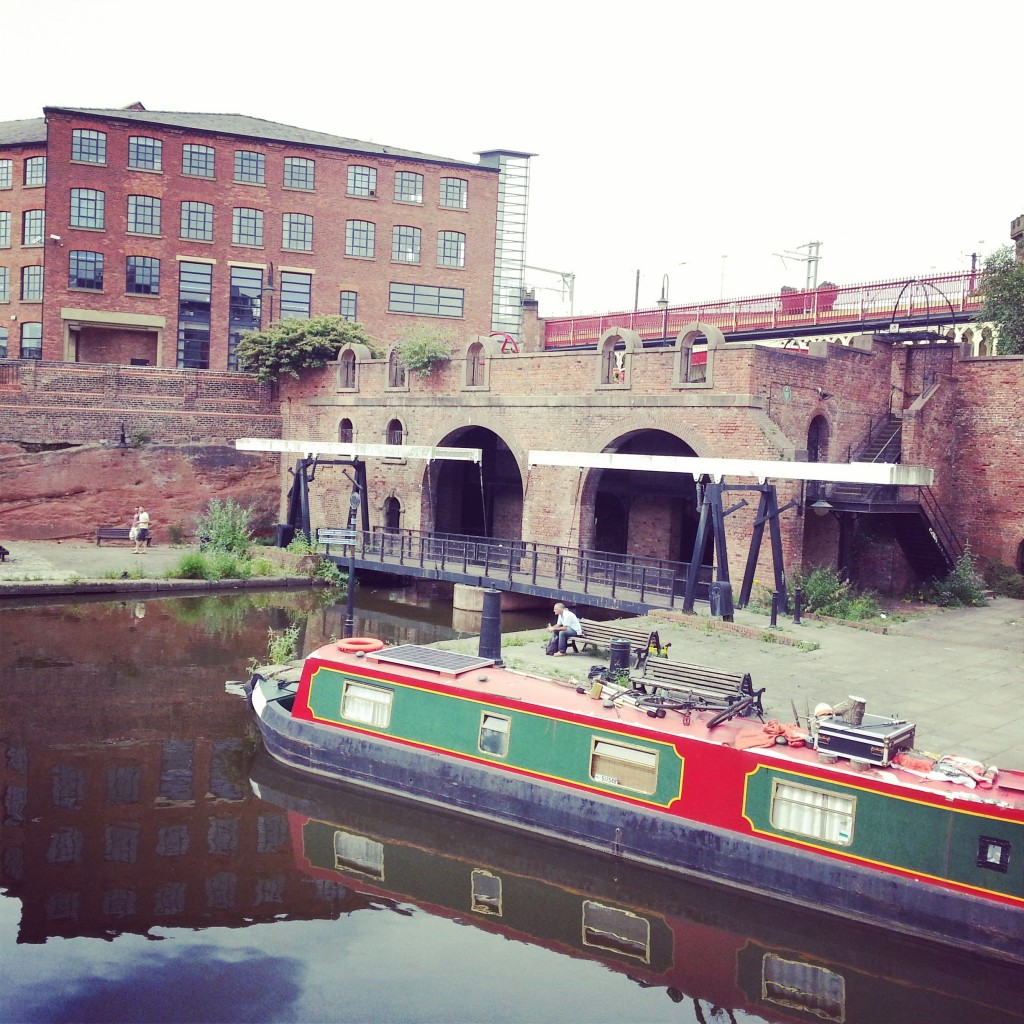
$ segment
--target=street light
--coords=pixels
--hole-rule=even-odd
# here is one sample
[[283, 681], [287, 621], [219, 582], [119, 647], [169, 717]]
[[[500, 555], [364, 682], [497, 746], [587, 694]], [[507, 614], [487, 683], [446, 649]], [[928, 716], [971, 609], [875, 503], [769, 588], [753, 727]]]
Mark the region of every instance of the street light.
[[664, 274], [662, 279], [661, 294], [656, 304], [662, 309], [663, 315], [663, 338], [667, 338], [667, 327], [669, 280], [668, 274]]

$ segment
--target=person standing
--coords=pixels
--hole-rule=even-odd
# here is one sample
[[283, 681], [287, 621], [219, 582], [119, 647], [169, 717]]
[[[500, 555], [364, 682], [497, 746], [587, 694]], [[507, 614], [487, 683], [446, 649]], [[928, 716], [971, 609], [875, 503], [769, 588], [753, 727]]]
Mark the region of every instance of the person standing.
[[136, 517], [137, 521], [136, 525], [135, 546], [133, 553], [145, 553], [147, 543], [150, 537], [150, 518], [144, 507], [140, 505], [137, 510]]
[[565, 656], [569, 640], [573, 637], [582, 635], [582, 628], [578, 617], [563, 604], [559, 602], [554, 605], [553, 610], [557, 617], [555, 623], [546, 627], [548, 631], [552, 636], [545, 653], [555, 656]]

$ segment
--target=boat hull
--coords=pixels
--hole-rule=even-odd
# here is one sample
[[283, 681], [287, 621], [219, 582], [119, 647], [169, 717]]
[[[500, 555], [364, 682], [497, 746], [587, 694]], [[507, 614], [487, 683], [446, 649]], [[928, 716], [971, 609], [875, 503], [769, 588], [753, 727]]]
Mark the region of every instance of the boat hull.
[[266, 749], [275, 759], [296, 769], [457, 810], [464, 814], [565, 841], [629, 861], [756, 892], [772, 898], [972, 952], [1024, 964], [1021, 936], [1022, 914], [1018, 909], [953, 890], [688, 820], [664, 812], [464, 760], [358, 730], [350, 730], [297, 719], [276, 699], [273, 684], [258, 683], [252, 698]]

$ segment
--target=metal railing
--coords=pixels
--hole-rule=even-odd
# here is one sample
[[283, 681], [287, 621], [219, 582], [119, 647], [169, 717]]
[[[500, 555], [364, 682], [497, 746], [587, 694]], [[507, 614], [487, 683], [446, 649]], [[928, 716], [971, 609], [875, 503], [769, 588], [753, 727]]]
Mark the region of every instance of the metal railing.
[[[653, 599], [659, 606], [673, 607], [684, 598], [689, 563], [525, 541], [376, 527], [357, 533], [356, 554], [362, 563], [374, 562], [390, 572], [409, 566], [418, 570], [431, 569], [443, 577], [475, 577], [507, 581], [511, 589], [554, 589], [570, 597], [598, 596], [604, 600], [618, 595], [642, 602]], [[697, 584], [697, 596], [706, 600], [714, 568], [702, 565]]]
[[965, 554], [965, 548], [953, 529], [930, 487], [921, 487], [919, 493], [920, 505], [928, 520], [935, 539], [944, 554], [951, 571]]
[[878, 324], [934, 314], [940, 323], [947, 321], [950, 308], [956, 313], [974, 313], [981, 305], [976, 291], [978, 273], [962, 272], [920, 277], [922, 288], [908, 287], [908, 279], [877, 282], [840, 287], [828, 286], [811, 290], [650, 309], [550, 319], [545, 322], [544, 349], [596, 344], [604, 330], [618, 326], [635, 331], [644, 340], [675, 336], [684, 324], [697, 320], [719, 328], [725, 334], [752, 331], [820, 326], [824, 327], [871, 322]]

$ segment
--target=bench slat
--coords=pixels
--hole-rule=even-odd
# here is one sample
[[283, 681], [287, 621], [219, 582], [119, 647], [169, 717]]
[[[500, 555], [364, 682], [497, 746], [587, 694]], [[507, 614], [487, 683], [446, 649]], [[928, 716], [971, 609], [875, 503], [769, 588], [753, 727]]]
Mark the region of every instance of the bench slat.
[[646, 656], [646, 652], [653, 646], [658, 653], [662, 649], [657, 631], [622, 625], [614, 622], [604, 622], [585, 619], [580, 619], [583, 635], [570, 638], [570, 642], [578, 652], [577, 644], [605, 647], [609, 647], [612, 640], [623, 639], [630, 641], [632, 647], [636, 647], [641, 656]]
[[[122, 540], [126, 541], [130, 541], [130, 528], [118, 527], [97, 527], [95, 532], [96, 538], [96, 545], [100, 546], [102, 540], [118, 541]], [[151, 543], [152, 535], [150, 531], [150, 536], [146, 538], [145, 543], [148, 548]]]

